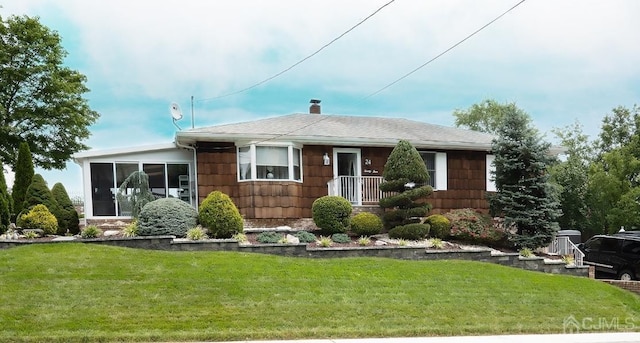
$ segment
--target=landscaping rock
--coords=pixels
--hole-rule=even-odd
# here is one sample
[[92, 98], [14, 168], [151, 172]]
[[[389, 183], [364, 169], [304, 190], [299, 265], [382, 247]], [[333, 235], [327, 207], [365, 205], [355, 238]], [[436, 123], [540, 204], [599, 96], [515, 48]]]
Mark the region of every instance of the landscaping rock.
[[72, 236], [60, 236], [52, 239], [52, 241], [72, 241], [76, 240], [76, 237]]
[[287, 234], [286, 237], [287, 242], [290, 244], [299, 244], [300, 242], [299, 238], [290, 234]]
[[103, 236], [107, 237], [111, 236], [115, 236], [119, 234], [121, 232], [118, 230], [106, 230], [108, 231], [104, 231]]
[[376, 246], [386, 246], [388, 243], [382, 240], [376, 240], [375, 243]]

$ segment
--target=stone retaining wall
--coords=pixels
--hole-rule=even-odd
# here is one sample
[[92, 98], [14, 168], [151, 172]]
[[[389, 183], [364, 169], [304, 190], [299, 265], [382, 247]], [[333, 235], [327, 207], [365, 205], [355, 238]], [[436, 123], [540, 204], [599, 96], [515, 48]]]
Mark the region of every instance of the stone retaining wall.
[[[560, 261], [551, 263], [542, 257], [522, 258], [516, 253], [495, 255], [488, 249], [462, 250], [427, 250], [423, 247], [399, 246], [337, 247], [322, 248], [318, 247], [309, 247], [305, 244], [276, 244], [242, 245], [233, 239], [193, 241], [181, 239], [176, 239], [172, 236], [156, 236], [150, 237], [115, 238], [103, 239], [79, 239], [71, 242], [96, 244], [132, 248], [155, 250], [186, 251], [234, 251], [267, 254], [294, 257], [319, 258], [376, 257], [391, 258], [407, 260], [443, 260], [458, 259], [492, 263], [529, 270], [550, 273], [589, 277], [589, 267], [575, 267], [567, 266]], [[31, 244], [55, 244], [60, 242], [45, 242], [17, 240], [0, 241], [0, 249], [4, 249]]]

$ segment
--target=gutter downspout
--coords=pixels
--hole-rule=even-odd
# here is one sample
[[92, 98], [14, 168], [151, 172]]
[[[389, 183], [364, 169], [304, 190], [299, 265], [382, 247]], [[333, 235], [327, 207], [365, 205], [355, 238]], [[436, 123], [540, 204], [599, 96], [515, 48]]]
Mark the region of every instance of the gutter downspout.
[[195, 194], [195, 208], [197, 212], [198, 210], [199, 195], [198, 192], [198, 176], [197, 157], [196, 148], [190, 145], [185, 145], [178, 142], [177, 135], [176, 136], [173, 143], [175, 143], [177, 147], [188, 149], [193, 151], [194, 172]]

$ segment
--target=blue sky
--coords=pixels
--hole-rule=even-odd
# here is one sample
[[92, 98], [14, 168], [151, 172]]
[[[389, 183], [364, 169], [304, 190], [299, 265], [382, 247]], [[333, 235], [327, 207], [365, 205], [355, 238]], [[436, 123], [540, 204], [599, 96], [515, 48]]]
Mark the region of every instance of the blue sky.
[[[640, 96], [640, 20], [640, 1], [528, 0], [469, 40], [397, 84], [372, 97], [366, 97], [439, 54], [516, 4], [518, 0], [396, 0], [356, 29], [299, 66], [277, 78], [247, 92], [214, 100], [204, 100], [234, 92], [266, 79], [308, 56], [390, 0], [282, 0], [186, 1], [60, 0], [0, 0], [0, 16], [25, 15], [40, 17], [43, 24], [59, 32], [68, 55], [66, 65], [86, 75], [91, 92], [86, 95], [92, 108], [102, 115], [91, 129], [92, 137], [86, 142], [93, 150], [171, 142], [175, 133], [168, 108], [172, 101], [179, 102], [186, 117], [180, 122], [181, 128], [190, 128], [190, 96], [194, 96], [195, 126], [206, 126], [308, 111], [309, 98], [321, 99], [324, 114], [401, 117], [452, 127], [454, 109], [464, 109], [489, 97], [500, 102], [514, 102], [532, 116], [535, 125], [552, 140], [551, 128], [562, 128], [578, 120], [590, 136], [597, 136], [602, 118], [616, 106], [632, 107]], [[61, 181], [72, 195], [81, 192], [80, 167], [70, 161], [65, 171], [39, 171], [50, 185]]]

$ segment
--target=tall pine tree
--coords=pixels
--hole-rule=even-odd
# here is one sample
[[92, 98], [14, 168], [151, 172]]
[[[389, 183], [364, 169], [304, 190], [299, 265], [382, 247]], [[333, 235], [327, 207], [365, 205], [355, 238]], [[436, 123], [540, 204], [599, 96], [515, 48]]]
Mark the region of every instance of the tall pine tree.
[[0, 162], [0, 234], [5, 232], [10, 224], [12, 203], [12, 199], [8, 192], [6, 182], [4, 175], [4, 170], [2, 165]]
[[32, 181], [34, 174], [34, 169], [31, 152], [29, 146], [26, 142], [20, 143], [16, 166], [14, 171], [15, 173], [15, 178], [12, 190], [13, 208], [14, 206], [12, 217], [13, 219], [23, 210], [23, 206], [27, 190]]
[[561, 214], [557, 200], [548, 181], [549, 177], [548, 168], [554, 159], [549, 153], [550, 144], [542, 141], [536, 129], [530, 126], [529, 118], [526, 114], [508, 110], [497, 132], [497, 137], [492, 143], [492, 149], [495, 156], [494, 163], [495, 167], [494, 176], [497, 192], [489, 197], [490, 206], [492, 215], [504, 217], [507, 227], [514, 227], [516, 231], [512, 238], [513, 243], [518, 247], [535, 249], [550, 244], [558, 228], [557, 219]]

